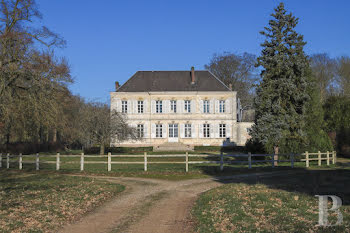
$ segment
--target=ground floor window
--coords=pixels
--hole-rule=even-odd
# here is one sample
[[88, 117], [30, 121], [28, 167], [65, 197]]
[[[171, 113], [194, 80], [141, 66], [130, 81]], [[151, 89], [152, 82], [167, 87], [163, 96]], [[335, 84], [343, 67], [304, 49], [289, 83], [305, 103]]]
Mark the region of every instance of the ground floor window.
[[142, 124], [138, 124], [137, 127], [137, 135], [139, 138], [143, 138], [144, 136], [144, 125]]
[[169, 137], [172, 138], [177, 138], [178, 136], [178, 124], [169, 124]]
[[210, 136], [210, 124], [203, 124], [203, 137], [205, 138], [209, 138]]
[[162, 124], [156, 124], [156, 138], [162, 138]]
[[191, 138], [192, 137], [191, 132], [192, 132], [191, 128], [191, 124], [185, 124], [184, 129], [184, 134], [185, 138]]
[[219, 124], [219, 137], [221, 138], [225, 138], [226, 136], [226, 124]]

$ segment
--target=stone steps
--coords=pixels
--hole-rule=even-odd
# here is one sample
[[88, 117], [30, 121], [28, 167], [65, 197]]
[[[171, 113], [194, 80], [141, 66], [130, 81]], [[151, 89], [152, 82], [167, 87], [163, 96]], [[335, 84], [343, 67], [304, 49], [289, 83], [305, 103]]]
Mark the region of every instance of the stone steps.
[[154, 145], [153, 147], [153, 151], [193, 151], [194, 149], [194, 147], [190, 145], [188, 145], [178, 142], [169, 142], [158, 145]]

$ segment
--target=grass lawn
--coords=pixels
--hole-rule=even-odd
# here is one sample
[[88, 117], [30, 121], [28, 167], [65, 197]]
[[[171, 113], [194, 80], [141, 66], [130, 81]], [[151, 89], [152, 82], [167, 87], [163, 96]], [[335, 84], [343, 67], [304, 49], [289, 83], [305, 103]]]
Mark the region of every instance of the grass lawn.
[[[197, 227], [197, 232], [350, 232], [350, 169], [348, 167], [335, 170], [309, 170], [304, 173], [286, 176], [252, 179], [238, 180], [207, 192], [201, 195], [192, 211]], [[313, 195], [337, 195], [342, 199], [343, 203], [341, 209], [344, 219], [342, 226], [328, 227], [317, 227], [318, 221], [318, 198]], [[329, 220], [332, 225], [336, 222], [336, 218], [331, 210]], [[329, 209], [331, 206], [331, 202], [329, 202]]]
[[0, 171], [0, 232], [53, 232], [63, 225], [75, 220], [85, 213], [89, 211], [109, 198], [124, 190], [124, 186], [103, 181], [84, 177], [73, 177], [60, 174], [29, 173], [24, 171], [6, 170]]
[[[290, 162], [281, 162], [278, 167], [272, 168], [270, 162], [254, 164], [252, 169], [248, 169], [248, 165], [244, 164], [233, 164], [231, 165], [225, 164], [224, 171], [221, 172], [218, 164], [190, 164], [188, 173], [185, 172], [185, 164], [148, 164], [148, 171], [144, 172], [144, 164], [112, 164], [112, 169], [109, 173], [107, 170], [107, 164], [85, 164], [83, 173], [80, 170], [80, 157], [68, 157], [61, 156], [60, 173], [81, 174], [89, 174], [115, 176], [136, 177], [155, 178], [171, 180], [178, 180], [198, 178], [203, 178], [215, 176], [225, 176], [246, 173], [283, 170], [291, 170]], [[161, 162], [184, 162], [186, 158], [182, 157], [178, 158], [170, 157], [166, 158], [148, 158], [148, 162], [156, 161]], [[47, 173], [56, 173], [56, 165], [54, 164], [40, 163], [40, 171], [43, 171]], [[143, 158], [134, 158], [112, 157], [112, 162], [116, 161], [143, 162]], [[188, 161], [219, 161], [219, 157], [202, 158], [194, 157], [190, 157]], [[103, 157], [93, 158], [85, 157], [85, 162], [97, 161], [102, 162], [107, 162], [107, 157]], [[11, 158], [10, 168], [18, 171], [18, 158]], [[28, 171], [35, 171], [35, 164], [27, 164], [23, 163], [23, 170]], [[55, 157], [50, 157], [40, 156], [40, 162], [49, 161], [53, 162], [57, 160]], [[305, 162], [295, 162], [295, 169], [305, 169]], [[317, 161], [312, 161], [310, 164], [310, 169], [319, 168], [317, 165]], [[35, 158], [33, 157], [23, 157], [23, 161], [30, 161], [34, 162]], [[326, 166], [324, 160], [323, 162], [322, 168], [333, 168], [337, 166], [335, 165]], [[3, 170], [5, 166], [6, 159], [3, 158]], [[235, 158], [225, 158], [225, 160], [231, 160]]]

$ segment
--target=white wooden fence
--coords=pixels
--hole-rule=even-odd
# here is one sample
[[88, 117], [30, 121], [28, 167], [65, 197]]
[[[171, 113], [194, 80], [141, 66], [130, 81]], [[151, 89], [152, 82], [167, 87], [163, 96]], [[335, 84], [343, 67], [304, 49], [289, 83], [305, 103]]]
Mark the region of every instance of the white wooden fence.
[[[185, 164], [185, 171], [189, 172], [189, 164], [220, 164], [220, 169], [222, 172], [224, 168], [224, 164], [247, 164], [249, 169], [251, 169], [253, 164], [264, 163], [270, 163], [273, 168], [276, 162], [290, 162], [290, 166], [294, 168], [294, 163], [298, 161], [305, 161], [306, 167], [310, 167], [310, 161], [318, 161], [318, 166], [322, 166], [322, 160], [326, 161], [327, 165], [330, 165], [330, 160], [334, 165], [336, 162], [336, 151], [322, 153], [319, 151], [316, 153], [311, 153], [307, 152], [300, 154], [295, 154], [291, 153], [287, 154], [277, 154], [280, 156], [289, 157], [289, 159], [279, 160], [275, 160], [276, 156], [275, 154], [231, 154], [224, 155], [222, 152], [218, 155], [188, 154], [188, 151], [184, 154], [154, 155], [147, 155], [146, 151], [143, 155], [113, 155], [109, 152], [107, 156], [93, 155], [84, 155], [84, 152], [80, 155], [61, 155], [58, 153], [55, 155], [45, 155], [42, 157], [56, 157], [56, 161], [40, 161], [39, 154], [33, 155], [25, 155], [19, 154], [18, 156], [7, 154], [6, 157], [6, 168], [10, 169], [10, 158], [14, 158], [18, 157], [18, 167], [21, 171], [23, 164], [35, 164], [36, 170], [40, 170], [40, 163], [52, 164], [56, 164], [56, 171], [60, 170], [61, 161], [61, 157], [68, 157], [72, 158], [76, 157], [80, 157], [80, 162], [72, 161], [66, 161], [65, 164], [76, 164], [80, 163], [80, 170], [84, 172], [84, 164], [107, 164], [107, 171], [111, 171], [112, 167], [112, 164], [144, 164], [144, 171], [147, 171], [148, 164]], [[180, 158], [184, 158], [184, 161], [148, 161], [148, 158]], [[112, 161], [112, 158], [143, 158], [145, 161]], [[220, 158], [220, 161], [189, 161], [189, 158]], [[107, 161], [85, 161], [85, 158], [107, 158]], [[248, 159], [246, 160], [224, 160], [225, 156], [226, 158], [230, 157]], [[26, 157], [35, 157], [35, 161], [22, 160]], [[2, 168], [3, 162], [3, 155], [0, 153], [0, 168]], [[305, 156], [305, 159], [296, 160], [296, 156]], [[254, 160], [255, 157], [264, 157], [264, 160]], [[266, 160], [266, 157], [271, 157], [271, 160]], [[317, 157], [313, 156], [317, 155]]]

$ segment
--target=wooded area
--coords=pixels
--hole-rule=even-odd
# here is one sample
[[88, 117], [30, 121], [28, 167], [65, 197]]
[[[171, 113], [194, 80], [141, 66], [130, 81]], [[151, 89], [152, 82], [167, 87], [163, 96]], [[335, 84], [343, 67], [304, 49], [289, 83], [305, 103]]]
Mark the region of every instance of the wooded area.
[[0, 108], [0, 150], [27, 153], [32, 153], [40, 151], [50, 151], [88, 147], [94, 145], [101, 145], [101, 153], [104, 153], [104, 145], [108, 145], [111, 135], [117, 135], [117, 139], [121, 140], [127, 136], [134, 137], [134, 131], [127, 126], [122, 115], [114, 112], [110, 113], [108, 104], [89, 102], [78, 96], [73, 95], [69, 89], [69, 84], [73, 83], [68, 62], [64, 57], [55, 56], [55, 50], [63, 47], [67, 44], [61, 37], [44, 26], [40, 27], [34, 27], [34, 22], [42, 17], [34, 0], [2, 0], [0, 7]]
[[[254, 109], [256, 114], [255, 125], [251, 133], [253, 140], [247, 143], [249, 150], [270, 152], [278, 148], [283, 152], [295, 152], [320, 150], [324, 151], [336, 149], [345, 154], [350, 154], [350, 57], [346, 56], [333, 58], [324, 53], [308, 55], [302, 50], [306, 43], [301, 35], [294, 30], [299, 20], [284, 9], [284, 5], [280, 4], [276, 9], [269, 24], [261, 34], [267, 37], [262, 46], [261, 55], [257, 58], [254, 54], [244, 53], [240, 54], [227, 52], [220, 54], [215, 54], [205, 67], [218, 77], [227, 85], [231, 84], [241, 100], [244, 109]], [[112, 135], [116, 135], [116, 140], [123, 140], [127, 138], [136, 138], [135, 130], [127, 125], [124, 116], [115, 112], [111, 113], [108, 105], [104, 103], [89, 102], [71, 93], [69, 86], [73, 81], [67, 59], [56, 56], [56, 50], [66, 47], [66, 41], [45, 26], [38, 27], [37, 20], [43, 18], [34, 0], [1, 0], [0, 13], [0, 150], [4, 152], [21, 153], [35, 153], [39, 151], [54, 151], [84, 148], [94, 146], [100, 146], [100, 152], [104, 154], [104, 146], [109, 144]]]

